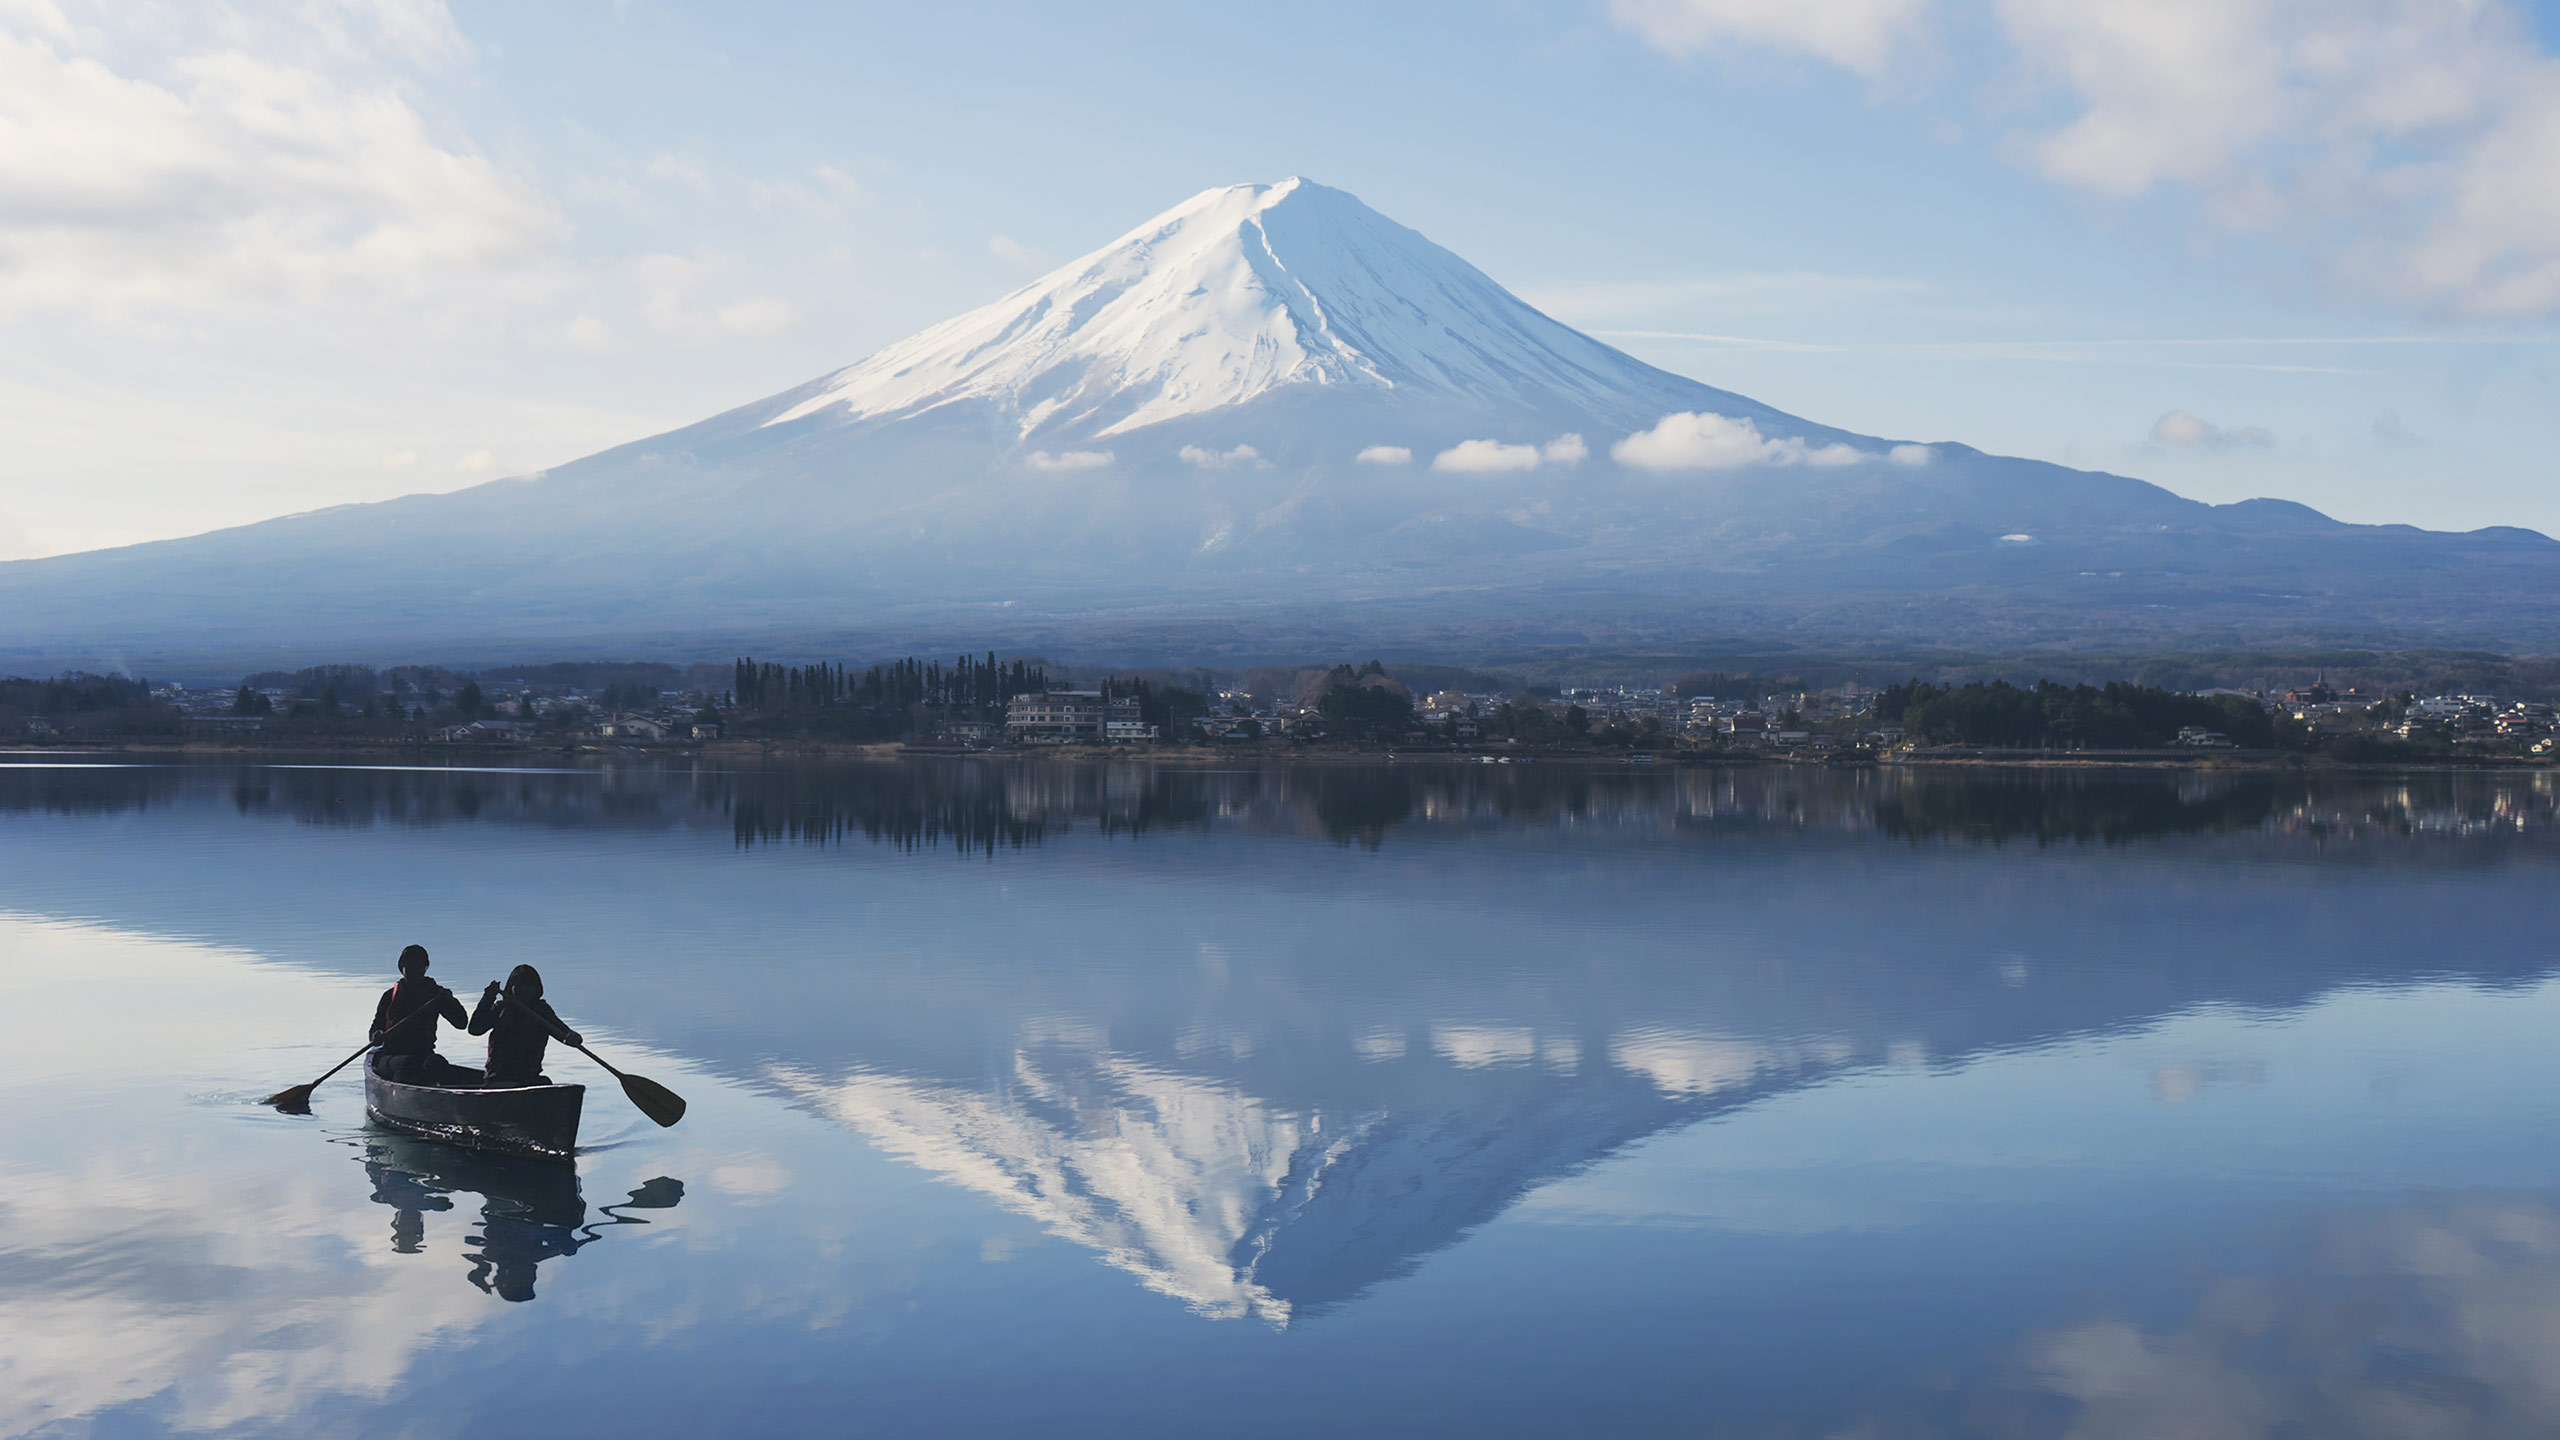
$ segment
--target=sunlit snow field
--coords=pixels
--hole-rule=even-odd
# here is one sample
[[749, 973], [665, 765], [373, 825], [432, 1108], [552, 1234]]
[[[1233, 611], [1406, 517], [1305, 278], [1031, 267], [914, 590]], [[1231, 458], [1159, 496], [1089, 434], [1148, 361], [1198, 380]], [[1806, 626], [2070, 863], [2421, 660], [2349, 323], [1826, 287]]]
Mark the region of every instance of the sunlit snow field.
[[[0, 760], [0, 962], [15, 1017], [0, 1056], [0, 1436], [713, 1434], [2540, 1435], [2560, 1427], [2559, 797], [2542, 777], [2129, 778], [1374, 765], [1218, 771], [992, 762], [726, 773], [64, 765]], [[575, 1167], [477, 1157], [368, 1129], [348, 1071], [299, 1119], [254, 1103], [353, 1049], [399, 946], [415, 940], [464, 993], [528, 960], [600, 1054], [683, 1092], [692, 1112], [662, 1132], [573, 1054], [549, 1068], [592, 1085]]]

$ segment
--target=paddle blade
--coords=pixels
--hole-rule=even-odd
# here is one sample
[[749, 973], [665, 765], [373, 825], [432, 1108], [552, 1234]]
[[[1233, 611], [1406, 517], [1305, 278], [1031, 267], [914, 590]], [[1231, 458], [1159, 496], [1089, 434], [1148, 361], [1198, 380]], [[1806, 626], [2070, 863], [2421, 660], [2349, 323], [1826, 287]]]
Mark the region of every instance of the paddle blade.
[[684, 1099], [665, 1087], [642, 1076], [624, 1074], [618, 1076], [625, 1094], [641, 1112], [661, 1127], [671, 1127], [684, 1116], [687, 1106]]
[[316, 1087], [315, 1082], [291, 1087], [268, 1097], [264, 1103], [290, 1113], [307, 1113], [310, 1100]]

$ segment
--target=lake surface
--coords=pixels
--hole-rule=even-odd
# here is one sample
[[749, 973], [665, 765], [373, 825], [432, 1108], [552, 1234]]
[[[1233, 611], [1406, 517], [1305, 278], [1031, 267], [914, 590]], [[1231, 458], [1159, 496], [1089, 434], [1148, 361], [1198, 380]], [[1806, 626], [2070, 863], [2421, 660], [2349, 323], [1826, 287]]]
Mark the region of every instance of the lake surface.
[[[818, 1435], [2541, 1436], [2560, 1431], [2560, 793], [2549, 776], [2271, 777], [1375, 765], [1226, 770], [1000, 761], [768, 769], [414, 770], [379, 766], [104, 765], [0, 760], [0, 969], [12, 1007], [0, 1064], [0, 1435]], [[691, 1100], [678, 1128], [651, 1127], [588, 1062], [554, 1048], [550, 1073], [592, 1084], [575, 1167], [478, 1157], [368, 1129], [352, 1068], [297, 1118], [255, 1104], [345, 1055], [410, 941], [465, 995], [528, 960], [599, 1053]]]

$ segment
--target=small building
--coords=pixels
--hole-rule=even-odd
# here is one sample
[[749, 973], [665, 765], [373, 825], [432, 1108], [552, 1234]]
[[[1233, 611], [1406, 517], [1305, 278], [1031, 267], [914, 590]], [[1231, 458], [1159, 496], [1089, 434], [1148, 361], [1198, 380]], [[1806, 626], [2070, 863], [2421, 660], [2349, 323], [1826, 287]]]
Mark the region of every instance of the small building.
[[2194, 726], [2181, 727], [2173, 744], [2192, 748], [2236, 748], [2234, 742], [2225, 734]]
[[521, 743], [531, 740], [531, 732], [523, 725], [509, 721], [475, 720], [464, 724], [448, 727], [436, 733], [436, 739], [446, 742], [490, 742]]
[[1112, 738], [1110, 727], [1114, 724], [1137, 727], [1134, 732], [1123, 731], [1137, 739], [1152, 738], [1152, 731], [1142, 723], [1136, 697], [1107, 699], [1098, 691], [1051, 691], [1013, 696], [1008, 703], [1006, 738], [1019, 743], [1042, 744], [1102, 743]]
[[652, 717], [636, 715], [615, 716], [599, 729], [599, 733], [608, 738], [649, 741], [663, 741], [670, 738], [671, 726]]

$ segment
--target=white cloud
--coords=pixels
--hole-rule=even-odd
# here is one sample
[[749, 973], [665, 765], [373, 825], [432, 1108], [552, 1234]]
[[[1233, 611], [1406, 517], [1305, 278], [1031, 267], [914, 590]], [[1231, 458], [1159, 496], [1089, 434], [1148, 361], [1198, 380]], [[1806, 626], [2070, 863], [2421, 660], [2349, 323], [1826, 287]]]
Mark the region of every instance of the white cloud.
[[1465, 441], [1438, 454], [1432, 462], [1432, 470], [1465, 473], [1496, 473], [1536, 470], [1542, 461], [1537, 447], [1523, 444], [1508, 444], [1488, 439]]
[[613, 337], [610, 327], [593, 315], [581, 314], [570, 321], [562, 333], [570, 343], [589, 349], [601, 349], [610, 345]]
[[704, 245], [687, 254], [650, 254], [631, 261], [630, 268], [642, 291], [639, 312], [652, 327], [663, 332], [704, 338], [731, 335], [765, 339], [788, 331], [802, 318], [800, 309], [790, 301], [762, 293], [749, 293], [721, 302], [704, 294], [734, 287], [737, 273], [746, 268], [743, 256]]
[[721, 307], [716, 314], [723, 328], [734, 334], [758, 338], [766, 338], [784, 333], [800, 319], [800, 311], [789, 302], [772, 296], [752, 295]]
[[1432, 1029], [1433, 1048], [1457, 1067], [1469, 1069], [1506, 1065], [1524, 1065], [1535, 1059], [1537, 1052], [1537, 1036], [1533, 1030], [1523, 1027], [1437, 1025]]
[[1611, 0], [1610, 11], [1617, 22], [1668, 53], [1685, 57], [1727, 42], [1743, 42], [1806, 54], [1871, 77], [1880, 75], [1918, 33], [1928, 7], [1926, 0]]
[[1016, 263], [1036, 263], [1040, 256], [1035, 252], [1004, 234], [996, 234], [987, 241], [987, 250], [997, 258]]
[[[2020, 113], [2020, 86], [2041, 87], [2060, 104], [2057, 118], [2012, 132], [2017, 154], [2050, 180], [2124, 201], [2174, 187], [2194, 194], [2223, 228], [2279, 238], [2318, 257], [2337, 283], [2360, 297], [2494, 316], [2560, 311], [2560, 61], [2536, 43], [2528, 17], [2506, 0], [2145, 0], [2137, 5], [2065, 0], [1992, 0], [2005, 61], [1976, 87], [2010, 113]], [[1618, 23], [1675, 56], [1733, 42], [1794, 50], [1873, 77], [1893, 66], [1920, 25], [1943, 13], [1918, 0], [1612, 0]]]
[[2395, 0], [2159, 0], [2139, 6], [2086, 7], [2061, 0], [2002, 0], [1999, 11], [2024, 61], [2067, 93], [2078, 114], [2032, 143], [2036, 166], [2057, 180], [2120, 198], [2175, 184], [2198, 192], [2228, 227], [2279, 234], [2326, 252], [2342, 281], [2391, 299], [2493, 314], [2526, 314], [2560, 308], [2560, 63], [2537, 46], [2523, 17], [2506, 4]]
[[1409, 447], [1382, 444], [1369, 446], [1359, 451], [1355, 458], [1356, 463], [1376, 465], [1405, 465], [1412, 461], [1413, 453]]
[[806, 182], [791, 180], [757, 180], [746, 187], [750, 202], [760, 209], [787, 209], [821, 217], [834, 217], [868, 202], [870, 197], [858, 179], [837, 166], [822, 164], [812, 169]]
[[1900, 444], [1892, 447], [1888, 453], [1888, 460], [1895, 465], [1909, 467], [1920, 467], [1928, 465], [1935, 454], [1930, 446], [1918, 444]]
[[2237, 449], [2268, 448], [2275, 444], [2272, 433], [2261, 427], [2225, 428], [2202, 419], [2181, 408], [2162, 415], [2152, 428], [2149, 438], [2153, 444], [2191, 450], [2220, 451]]
[[1679, 412], [1666, 416], [1653, 428], [1629, 436], [1612, 447], [1610, 456], [1621, 464], [1657, 471], [1726, 469], [1754, 465], [1807, 465], [1823, 467], [1853, 464], [1871, 457], [1841, 442], [1812, 448], [1798, 437], [1765, 438], [1750, 418], [1732, 418], [1708, 412]]
[[1254, 446], [1241, 444], [1223, 452], [1211, 450], [1196, 446], [1183, 446], [1178, 453], [1179, 458], [1186, 463], [1202, 469], [1269, 468]]
[[855, 177], [839, 167], [829, 164], [822, 164], [812, 169], [812, 178], [822, 187], [846, 203], [859, 203], [869, 199], [868, 192]]
[[1072, 450], [1055, 453], [1035, 450], [1025, 457], [1026, 463], [1033, 469], [1045, 471], [1080, 471], [1100, 468], [1110, 465], [1114, 458], [1113, 451], [1080, 451]]
[[479, 475], [491, 474], [499, 467], [493, 452], [483, 449], [469, 453], [456, 462], [454, 469], [470, 474]]
[[382, 458], [381, 465], [386, 469], [412, 469], [417, 467], [421, 459], [420, 453], [415, 448], [406, 448], [386, 453]]
[[[1486, 439], [1467, 440], [1434, 456], [1432, 470], [1459, 473], [1496, 473], [1534, 471], [1544, 464], [1571, 466], [1587, 456], [1589, 449], [1579, 434], [1565, 434], [1541, 447]], [[1410, 458], [1410, 452], [1401, 447], [1372, 447], [1358, 457], [1367, 463], [1403, 463]], [[1392, 452], [1397, 458], [1390, 460], [1383, 454], [1373, 459], [1373, 452]]]
[[2560, 1213], [2532, 1198], [2488, 1198], [2347, 1207], [2309, 1223], [2279, 1263], [2200, 1277], [2174, 1297], [2184, 1316], [2167, 1306], [2142, 1319], [2099, 1313], [2019, 1336], [1993, 1393], [2002, 1404], [2057, 1404], [2073, 1416], [2072, 1434], [2097, 1439], [2265, 1435], [2291, 1429], [2275, 1417], [2315, 1417], [2295, 1430], [2334, 1440], [2393, 1440], [2500, 1430], [2484, 1413], [2520, 1417], [2505, 1433], [2532, 1433], [2560, 1411], [2553, 1359], [2560, 1328]]
[[0, 25], [0, 308], [50, 308], [114, 316], [256, 295], [308, 300], [354, 287], [405, 291], [435, 273], [521, 265], [566, 236], [567, 224], [549, 198], [470, 150], [434, 137], [397, 79], [343, 52], [355, 45], [406, 47], [396, 61], [436, 55], [458, 44], [441, 12], [386, 10], [364, 35], [336, 22], [283, 39], [249, 31], [207, 37], [203, 48], [169, 55], [143, 73], [85, 25], [65, 26], [51, 10], [18, 10]]
[[778, 1194], [790, 1187], [795, 1178], [793, 1172], [767, 1156], [752, 1155], [712, 1169], [707, 1178], [711, 1187], [724, 1194], [741, 1198], [756, 1199]]
[[690, 158], [669, 153], [662, 153], [653, 157], [643, 171], [647, 178], [674, 181], [700, 192], [707, 193], [710, 188], [708, 175], [700, 163]]

